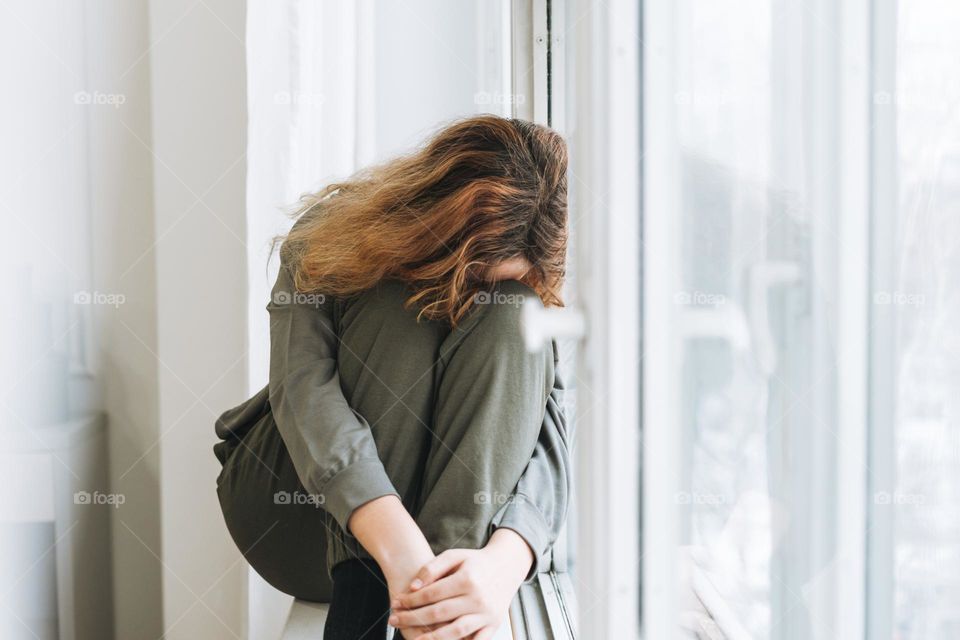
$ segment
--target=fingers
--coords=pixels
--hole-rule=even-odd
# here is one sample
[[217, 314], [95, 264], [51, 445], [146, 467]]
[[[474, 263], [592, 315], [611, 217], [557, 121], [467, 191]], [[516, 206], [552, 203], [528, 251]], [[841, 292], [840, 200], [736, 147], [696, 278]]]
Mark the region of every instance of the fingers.
[[464, 549], [451, 549], [441, 553], [432, 560], [423, 566], [413, 579], [410, 585], [410, 591], [416, 591], [446, 575], [452, 571], [471, 555], [475, 551]]
[[414, 592], [408, 592], [395, 596], [391, 602], [391, 609], [414, 609], [436, 603], [442, 600], [465, 594], [467, 590], [465, 583], [457, 573], [445, 577]]
[[470, 614], [458, 618], [452, 622], [424, 635], [417, 637], [417, 640], [460, 640], [468, 637], [475, 632], [483, 628], [484, 624], [484, 618], [476, 614]]
[[497, 628], [492, 626], [483, 627], [483, 628], [476, 632], [472, 638], [472, 640], [491, 640], [494, 636], [497, 631]]
[[440, 623], [448, 623], [472, 611], [466, 598], [460, 597], [444, 600], [440, 602], [416, 609], [406, 609], [393, 612], [389, 619], [389, 624], [397, 628], [402, 628], [412, 626], [438, 625]]

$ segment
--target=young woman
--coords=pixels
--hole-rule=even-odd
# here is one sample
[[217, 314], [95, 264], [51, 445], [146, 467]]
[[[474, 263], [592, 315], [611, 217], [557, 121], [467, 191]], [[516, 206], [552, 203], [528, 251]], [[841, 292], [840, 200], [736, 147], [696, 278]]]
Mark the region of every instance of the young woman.
[[520, 316], [523, 299], [536, 296], [546, 305], [560, 305], [566, 246], [566, 144], [550, 129], [516, 119], [482, 116], [454, 122], [413, 154], [363, 172], [305, 198], [299, 218], [280, 248], [281, 268], [270, 300], [271, 354], [269, 387], [218, 420], [216, 453], [223, 466], [217, 492], [230, 533], [253, 568], [278, 589], [302, 599], [330, 602], [325, 640], [384, 639], [388, 622], [409, 639], [493, 638], [521, 584], [542, 570], [565, 518], [570, 481], [567, 427], [560, 408], [556, 349], [528, 354], [522, 340]]

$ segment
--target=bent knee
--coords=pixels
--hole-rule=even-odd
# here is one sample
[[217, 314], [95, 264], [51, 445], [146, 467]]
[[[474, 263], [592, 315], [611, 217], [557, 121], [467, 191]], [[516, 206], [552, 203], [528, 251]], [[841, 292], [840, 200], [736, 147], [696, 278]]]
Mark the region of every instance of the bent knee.
[[527, 300], [538, 299], [534, 290], [518, 281], [506, 280], [497, 283], [492, 290], [479, 293], [476, 297], [474, 307], [463, 324], [462, 331], [470, 333], [474, 342], [481, 342], [491, 345], [523, 347], [523, 306]]
[[441, 350], [442, 354], [451, 367], [461, 368], [453, 365], [457, 361], [480, 378], [480, 371], [487, 369], [501, 373], [509, 369], [522, 371], [544, 381], [548, 390], [553, 384], [555, 369], [552, 351], [546, 350], [531, 353], [527, 348], [524, 336], [523, 315], [523, 306], [527, 300], [537, 298], [536, 291], [517, 281], [501, 281], [488, 295], [478, 300], [466, 318], [450, 335]]

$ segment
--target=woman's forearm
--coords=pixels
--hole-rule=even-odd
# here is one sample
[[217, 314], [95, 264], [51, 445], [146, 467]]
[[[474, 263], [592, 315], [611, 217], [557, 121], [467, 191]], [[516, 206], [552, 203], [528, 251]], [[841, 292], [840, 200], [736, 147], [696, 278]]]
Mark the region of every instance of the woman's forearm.
[[[351, 532], [378, 563], [390, 581], [393, 575], [399, 578], [413, 578], [434, 556], [427, 540], [396, 496], [385, 496], [369, 502], [356, 509], [350, 518], [349, 525]], [[487, 551], [502, 561], [498, 564], [520, 570], [520, 576], [525, 575], [534, 561], [534, 553], [524, 539], [512, 529], [502, 528], [495, 531], [485, 547]], [[405, 590], [410, 585], [406, 583], [395, 587]]]
[[504, 560], [504, 565], [519, 568], [521, 578], [527, 575], [535, 560], [534, 552], [524, 538], [515, 531], [507, 528], [498, 528], [492, 535], [485, 548]]
[[348, 522], [350, 532], [378, 563], [386, 578], [391, 594], [405, 590], [418, 571], [434, 557], [428, 541], [396, 495], [388, 495], [369, 501], [353, 511]]

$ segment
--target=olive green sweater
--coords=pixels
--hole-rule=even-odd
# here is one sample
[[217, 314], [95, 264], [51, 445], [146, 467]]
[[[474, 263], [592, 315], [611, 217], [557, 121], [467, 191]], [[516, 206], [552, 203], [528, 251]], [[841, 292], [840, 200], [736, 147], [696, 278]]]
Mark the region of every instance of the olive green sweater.
[[[451, 385], [440, 388], [455, 418], [479, 421], [479, 436], [457, 444], [457, 460], [470, 460], [468, 473], [450, 478], [417, 478], [424, 453], [383, 427], [389, 416], [376, 418], [380, 443], [366, 418], [350, 406], [340, 367], [363, 368], [362, 353], [348, 362], [338, 362], [345, 316], [359, 312], [346, 302], [295, 293], [288, 267], [283, 263], [269, 302], [271, 341], [269, 407], [305, 491], [323, 497], [323, 507], [331, 518], [328, 560], [331, 567], [345, 558], [370, 557], [346, 528], [353, 510], [382, 495], [399, 494], [394, 482], [406, 487], [406, 494], [431, 495], [429, 503], [401, 495], [437, 552], [447, 545], [480, 547], [494, 527], [512, 528], [528, 542], [537, 559], [527, 579], [550, 567], [552, 546], [564, 523], [570, 491], [570, 435], [562, 408], [563, 386], [555, 370], [557, 359], [556, 344], [548, 354], [526, 354], [521, 336], [519, 307], [478, 308], [443, 343], [458, 345], [444, 350], [438, 360], [439, 377], [465, 343], [484, 357], [472, 357]], [[225, 439], [242, 426], [241, 417], [251, 409], [242, 405], [226, 413], [217, 423], [218, 436]], [[458, 533], [458, 518], [488, 519], [480, 524], [485, 534], [475, 538]], [[515, 281], [500, 283], [501, 295], [529, 295], [533, 293]], [[514, 487], [509, 496], [483, 495], [483, 487]], [[386, 471], [378, 446], [389, 451], [393, 477]], [[505, 469], [517, 469], [518, 478], [497, 477]], [[424, 425], [445, 417], [425, 414]], [[395, 393], [386, 388], [365, 393]], [[393, 366], [402, 368], [413, 363], [397, 362]]]

